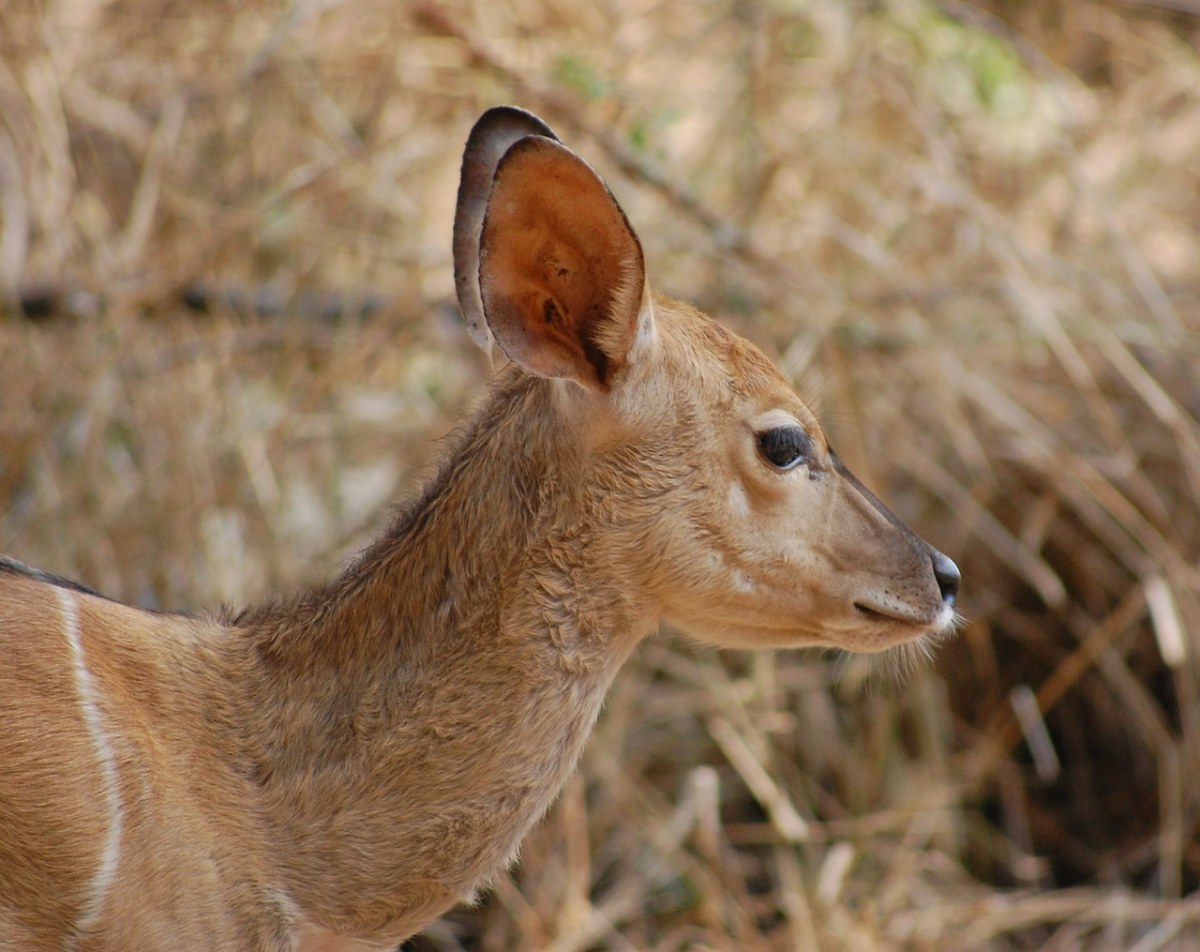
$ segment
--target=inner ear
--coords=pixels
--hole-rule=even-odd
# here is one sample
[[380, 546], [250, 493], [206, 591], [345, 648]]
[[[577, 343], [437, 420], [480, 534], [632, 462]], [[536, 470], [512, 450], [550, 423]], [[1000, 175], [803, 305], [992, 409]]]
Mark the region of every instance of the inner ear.
[[588, 388], [605, 390], [626, 362], [635, 337], [646, 288], [642, 248], [618, 204], [593, 168], [557, 141], [535, 136], [520, 140], [509, 149], [497, 167], [481, 233], [479, 282], [487, 325], [508, 358], [536, 375], [572, 379]]

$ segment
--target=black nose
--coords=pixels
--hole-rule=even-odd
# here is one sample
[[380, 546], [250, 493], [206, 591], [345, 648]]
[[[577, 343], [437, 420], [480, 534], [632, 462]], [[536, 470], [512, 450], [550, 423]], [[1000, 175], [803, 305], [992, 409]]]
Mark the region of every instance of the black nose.
[[936, 550], [931, 550], [931, 559], [934, 572], [944, 603], [951, 607], [955, 606], [961, 580], [961, 574], [955, 563], [947, 556]]

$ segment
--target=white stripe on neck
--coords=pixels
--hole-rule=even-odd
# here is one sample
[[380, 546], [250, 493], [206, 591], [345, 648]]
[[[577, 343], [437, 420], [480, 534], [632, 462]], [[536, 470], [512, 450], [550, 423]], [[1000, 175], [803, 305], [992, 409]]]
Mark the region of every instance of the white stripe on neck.
[[83, 717], [95, 749], [101, 772], [104, 800], [108, 816], [107, 832], [97, 868], [90, 882], [85, 902], [66, 945], [67, 949], [74, 949], [99, 922], [107, 893], [114, 879], [118, 867], [123, 823], [123, 806], [119, 786], [116, 756], [105, 729], [97, 685], [87, 665], [82, 645], [77, 598], [70, 590], [54, 586], [62, 616], [64, 630], [71, 652], [71, 659]]

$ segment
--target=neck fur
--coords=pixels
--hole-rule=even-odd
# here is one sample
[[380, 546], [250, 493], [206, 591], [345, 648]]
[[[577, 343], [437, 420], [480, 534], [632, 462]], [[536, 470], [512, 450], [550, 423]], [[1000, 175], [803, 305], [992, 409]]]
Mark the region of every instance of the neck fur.
[[607, 504], [594, 476], [596, 461], [569, 436], [552, 389], [557, 383], [507, 374], [460, 436], [442, 471], [411, 508], [334, 583], [293, 603], [251, 610], [236, 621], [249, 631], [259, 658], [260, 695], [273, 700], [253, 714], [265, 743], [251, 755], [282, 869], [292, 871], [284, 888], [303, 911], [325, 927], [384, 937], [404, 933], [407, 921], [427, 918], [472, 892], [491, 871], [508, 861], [528, 827], [543, 813], [574, 766], [611, 680], [635, 644], [656, 622], [651, 597], [631, 586], [619, 532], [589, 528]]

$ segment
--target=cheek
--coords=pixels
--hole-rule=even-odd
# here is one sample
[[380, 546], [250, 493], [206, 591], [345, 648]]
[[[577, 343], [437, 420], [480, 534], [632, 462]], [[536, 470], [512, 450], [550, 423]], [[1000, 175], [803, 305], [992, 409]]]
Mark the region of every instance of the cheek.
[[804, 478], [789, 487], [786, 493], [757, 493], [740, 485], [729, 490], [731, 513], [735, 497], [747, 513], [730, 521], [725, 538], [728, 568], [736, 568], [749, 584], [736, 585], [738, 594], [756, 592], [761, 599], [776, 610], [798, 612], [824, 610], [844, 600], [846, 579], [855, 566], [842, 564], [834, 558], [838, 529], [829, 512], [827, 487], [821, 481]]
[[800, 472], [780, 478], [754, 481], [736, 480], [727, 488], [727, 511], [731, 537], [738, 540], [740, 546], [766, 564], [776, 563], [794, 568], [810, 568], [818, 560], [830, 528], [823, 482], [819, 479], [810, 479]]

